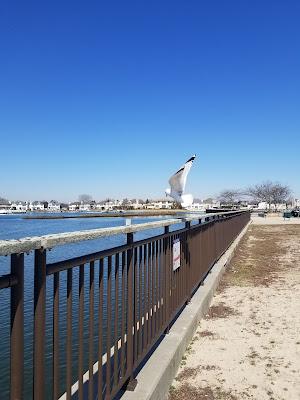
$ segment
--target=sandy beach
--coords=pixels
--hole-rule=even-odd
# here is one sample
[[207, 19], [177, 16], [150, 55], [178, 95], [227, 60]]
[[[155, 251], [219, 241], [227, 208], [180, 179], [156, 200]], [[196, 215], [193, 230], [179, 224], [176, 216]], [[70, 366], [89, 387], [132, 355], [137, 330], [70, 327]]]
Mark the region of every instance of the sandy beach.
[[275, 216], [271, 215], [273, 216], [268, 216], [264, 218], [262, 217], [251, 216], [251, 221], [252, 219], [253, 224], [258, 225], [295, 225], [300, 224], [300, 218], [294, 218], [296, 217], [288, 218], [284, 219], [283, 216]]
[[198, 399], [217, 400], [241, 400], [245, 399], [266, 400], [300, 400], [300, 241], [300, 218], [284, 221], [282, 217], [255, 218], [223, 277], [219, 288], [207, 314], [200, 324], [186, 353], [181, 362], [181, 366], [169, 392], [169, 400], [194, 400]]

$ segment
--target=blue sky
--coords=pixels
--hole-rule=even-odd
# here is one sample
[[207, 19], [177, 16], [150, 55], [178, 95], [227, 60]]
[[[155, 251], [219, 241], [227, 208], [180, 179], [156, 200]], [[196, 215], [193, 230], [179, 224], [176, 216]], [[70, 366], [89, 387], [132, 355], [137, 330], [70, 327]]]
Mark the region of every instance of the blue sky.
[[296, 1], [207, 1], [65, 2], [30, 2], [4, 1], [0, 2], [0, 195], [13, 199], [42, 199], [75, 200], [81, 192], [91, 194], [96, 199], [111, 197], [162, 197], [169, 177], [188, 158], [196, 152], [197, 158], [190, 174], [187, 189], [200, 198], [218, 194], [223, 188], [240, 188], [269, 179], [291, 185], [296, 197], [300, 197], [300, 23], [300, 3]]

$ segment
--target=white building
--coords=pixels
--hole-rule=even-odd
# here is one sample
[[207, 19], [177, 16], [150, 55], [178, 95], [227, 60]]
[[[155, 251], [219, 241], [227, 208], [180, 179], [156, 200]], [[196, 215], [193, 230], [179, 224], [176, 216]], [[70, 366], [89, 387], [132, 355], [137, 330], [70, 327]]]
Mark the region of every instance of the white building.
[[153, 202], [153, 204], [155, 209], [171, 209], [173, 204], [174, 203], [169, 201], [165, 200], [167, 201], [159, 201]]
[[171, 209], [174, 203], [170, 201], [166, 200], [157, 200], [159, 201], [155, 201], [147, 203], [142, 204], [142, 207], [140, 208], [147, 209], [151, 209], [149, 210], [158, 209]]
[[90, 211], [91, 209], [91, 205], [88, 203], [81, 202], [81, 204], [79, 206], [79, 211]]
[[59, 203], [55, 200], [51, 200], [48, 204], [48, 210], [52, 212], [59, 212], [60, 210], [60, 203]]
[[11, 213], [11, 202], [8, 201], [3, 199], [0, 199], [0, 214], [6, 214]]
[[[287, 209], [287, 207], [286, 203], [276, 204], [277, 205], [273, 204], [270, 205], [266, 202], [259, 202], [257, 206], [258, 207], [252, 207], [253, 210], [261, 210], [268, 211], [266, 210], [275, 211], [282, 211]], [[251, 206], [252, 205], [248, 206], [250, 208]]]
[[74, 212], [79, 210], [79, 207], [80, 203], [78, 202], [71, 202], [73, 203], [69, 203], [69, 211], [70, 211]]
[[219, 209], [221, 205], [220, 206], [220, 201], [212, 199], [210, 202], [206, 202], [202, 200], [201, 202], [194, 202], [189, 208], [188, 206], [188, 210], [195, 211], [201, 211], [205, 212], [207, 208], [208, 209]]
[[29, 210], [32, 211], [43, 211], [45, 210], [45, 206], [44, 203], [43, 203], [39, 201], [33, 201], [35, 202], [30, 202], [29, 206]]
[[206, 205], [202, 203], [194, 203], [186, 209], [189, 209], [187, 210], [194, 211], [201, 211], [205, 212], [206, 210]]
[[294, 199], [292, 205], [293, 208], [296, 208], [294, 207], [300, 208], [300, 199]]
[[116, 209], [121, 208], [121, 204], [123, 203], [118, 200], [110, 200], [108, 201], [101, 201], [95, 204], [94, 208], [101, 211], [111, 211]]
[[11, 205], [10, 209], [13, 211], [20, 212], [27, 212], [25, 211], [29, 210], [29, 204], [26, 202], [18, 201], [16, 202], [12, 202]]
[[140, 200], [136, 199], [132, 202], [133, 209], [134, 208], [136, 210], [141, 209], [143, 208], [143, 204], [138, 201]]

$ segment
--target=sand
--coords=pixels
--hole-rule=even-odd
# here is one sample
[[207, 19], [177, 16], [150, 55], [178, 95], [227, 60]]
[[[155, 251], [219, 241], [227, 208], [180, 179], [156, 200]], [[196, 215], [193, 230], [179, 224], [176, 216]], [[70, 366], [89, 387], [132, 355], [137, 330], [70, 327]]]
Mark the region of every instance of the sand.
[[277, 224], [291, 225], [300, 224], [300, 219], [299, 217], [295, 218], [296, 217], [288, 218], [285, 219], [281, 216], [270, 216], [264, 217], [266, 218], [253, 216], [251, 218], [252, 222], [256, 225], [279, 225]]
[[202, 400], [226, 400], [254, 399], [261, 400], [300, 400], [300, 225], [252, 225], [249, 229], [225, 274], [207, 315], [201, 322], [186, 353], [181, 362], [181, 366], [170, 390], [169, 400]]

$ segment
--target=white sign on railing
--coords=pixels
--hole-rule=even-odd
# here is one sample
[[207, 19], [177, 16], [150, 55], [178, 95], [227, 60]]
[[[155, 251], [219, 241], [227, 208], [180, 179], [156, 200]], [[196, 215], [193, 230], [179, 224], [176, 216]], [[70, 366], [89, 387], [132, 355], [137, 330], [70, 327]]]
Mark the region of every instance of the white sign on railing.
[[180, 267], [180, 239], [175, 239], [173, 242], [173, 271], [174, 271]]

